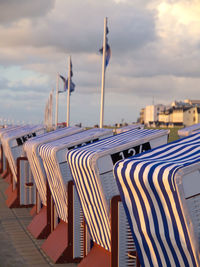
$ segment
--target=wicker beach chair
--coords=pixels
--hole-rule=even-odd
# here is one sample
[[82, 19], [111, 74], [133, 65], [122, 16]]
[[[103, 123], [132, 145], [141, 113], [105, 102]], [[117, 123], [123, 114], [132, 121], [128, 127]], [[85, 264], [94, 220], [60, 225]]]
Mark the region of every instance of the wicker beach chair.
[[17, 207], [20, 205], [19, 200], [20, 193], [24, 193], [19, 191], [18, 183], [17, 166], [17, 158], [22, 156], [24, 155], [23, 144], [28, 140], [43, 133], [44, 133], [45, 129], [43, 125], [39, 125], [33, 126], [27, 125], [15, 129], [11, 131], [7, 132], [3, 134], [1, 140], [6, 159], [7, 159], [12, 176], [11, 186], [9, 187], [8, 192], [8, 197], [6, 201], [7, 206], [10, 207]]
[[[91, 143], [95, 142], [113, 134], [111, 129], [101, 129], [95, 128], [49, 143], [40, 147], [40, 155], [43, 162], [47, 178], [47, 190], [50, 196], [48, 197], [49, 201], [47, 204], [47, 209], [52, 212], [53, 216], [48, 216], [51, 220], [50, 224], [54, 230], [42, 246], [42, 248], [49, 257], [51, 257], [54, 262], [67, 261], [75, 261], [82, 257], [81, 246], [81, 240], [82, 232], [79, 228], [81, 224], [80, 207], [77, 195], [72, 188], [72, 197], [73, 205], [70, 201], [71, 206], [76, 212], [72, 213], [74, 217], [72, 225], [68, 221], [68, 193], [67, 195], [68, 182], [72, 180], [71, 175], [66, 158], [67, 151], [72, 150], [77, 147], [81, 147]], [[55, 220], [59, 217], [59, 221]]]
[[47, 237], [50, 232], [50, 226], [42, 222], [46, 219], [47, 207], [47, 203], [46, 180], [46, 176], [43, 164], [39, 154], [39, 149], [42, 145], [52, 141], [57, 140], [70, 135], [83, 131], [83, 128], [75, 127], [66, 127], [68, 128], [63, 128], [50, 132], [46, 133], [26, 142], [24, 146], [24, 150], [26, 154], [26, 158], [19, 159], [21, 164], [23, 164], [22, 171], [18, 171], [22, 180], [26, 178], [26, 168], [25, 164], [27, 164], [27, 159], [29, 165], [35, 186], [36, 193], [35, 196], [35, 200], [36, 204], [32, 210], [31, 209], [31, 214], [36, 215], [33, 219], [28, 228], [32, 235], [36, 238], [43, 238]]
[[199, 256], [200, 252], [199, 246], [200, 242], [200, 211], [199, 207], [200, 193], [200, 132], [160, 147], [151, 151], [117, 163], [114, 168], [114, 172], [121, 197], [138, 254], [141, 266], [200, 266]]
[[[103, 140], [80, 149], [68, 151], [67, 158], [83, 212], [87, 227], [94, 246], [78, 266], [85, 267], [95, 266], [116, 267], [118, 266], [123, 267], [129, 266], [130, 258], [134, 264], [137, 264], [133, 254], [136, 254], [133, 241], [129, 239], [128, 234], [124, 234], [126, 232], [127, 224], [122, 208], [117, 215], [113, 197], [120, 195], [113, 174], [113, 165], [120, 160], [145, 151], [166, 143], [168, 138], [168, 131], [164, 130], [136, 130], [134, 129]], [[118, 222], [119, 227], [113, 229], [112, 225], [117, 225]], [[118, 235], [118, 240], [113, 238]], [[113, 260], [117, 255], [117, 260]], [[110, 209], [114, 210], [113, 214]], [[126, 244], [130, 241], [129, 245]], [[121, 225], [119, 222], [121, 219]], [[131, 251], [127, 251], [131, 248]]]

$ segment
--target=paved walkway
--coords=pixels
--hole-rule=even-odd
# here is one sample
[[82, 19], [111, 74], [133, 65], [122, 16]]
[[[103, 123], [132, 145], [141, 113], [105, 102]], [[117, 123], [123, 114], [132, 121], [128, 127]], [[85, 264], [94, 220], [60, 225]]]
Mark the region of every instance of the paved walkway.
[[0, 178], [0, 267], [28, 267], [26, 266], [35, 267], [33, 266], [42, 267], [52, 266], [63, 267], [76, 267], [76, 264], [54, 264], [51, 259], [47, 257], [41, 249], [41, 246], [44, 240], [37, 240], [31, 236], [27, 229], [27, 226], [30, 222], [32, 218], [29, 212], [30, 210], [25, 208], [13, 209], [8, 208], [5, 203], [6, 197], [4, 193], [8, 186], [3, 179]]

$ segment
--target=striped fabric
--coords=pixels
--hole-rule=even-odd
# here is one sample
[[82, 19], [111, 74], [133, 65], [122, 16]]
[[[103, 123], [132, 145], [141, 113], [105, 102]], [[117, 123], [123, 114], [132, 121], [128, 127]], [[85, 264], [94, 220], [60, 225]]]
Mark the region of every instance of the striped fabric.
[[167, 131], [157, 130], [145, 130], [147, 129], [140, 130], [134, 129], [129, 131], [128, 131], [100, 141], [94, 144], [78, 150], [73, 150], [68, 152], [67, 157], [73, 178], [80, 200], [85, 219], [91, 236], [94, 242], [108, 250], [110, 250], [110, 219], [109, 221], [110, 211], [109, 207], [110, 203], [110, 198], [114, 195], [120, 195], [112, 172], [114, 163], [119, 160], [125, 157], [129, 157], [135, 153], [139, 153], [167, 142]]
[[178, 133], [179, 137], [185, 137], [190, 135], [198, 131], [200, 131], [200, 122], [199, 124], [195, 124], [184, 128], [179, 130], [178, 129]]
[[199, 266], [199, 243], [196, 247], [195, 236], [191, 233], [194, 231], [191, 221], [191, 216], [186, 215], [188, 211], [185, 198], [181, 197], [183, 189], [179, 190], [182, 180], [184, 169], [188, 168], [200, 163], [200, 134], [195, 134], [163, 146], [145, 153], [117, 163], [114, 168], [114, 172], [120, 193], [128, 219], [142, 266], [161, 266]]
[[29, 139], [35, 136], [42, 134], [45, 130], [43, 125], [29, 126], [28, 124], [27, 126], [23, 126], [15, 129], [13, 131], [9, 131], [3, 134], [1, 139], [4, 152], [7, 159], [12, 172], [14, 179], [15, 184], [17, 180], [17, 172], [16, 161], [18, 157], [22, 156], [23, 150], [23, 144]]
[[2, 136], [7, 132], [12, 131], [18, 128], [20, 128], [20, 126], [9, 126], [5, 128], [1, 128], [0, 131], [0, 144], [1, 142]]
[[44, 166], [48, 182], [55, 205], [57, 214], [59, 218], [66, 222], [68, 221], [67, 213], [68, 215], [67, 206], [67, 185], [68, 181], [72, 180], [70, 171], [68, 165], [66, 161], [66, 154], [68, 150], [71, 150], [76, 147], [79, 147], [98, 140], [108, 136], [112, 135], [112, 130], [106, 129], [101, 129], [95, 128], [79, 133], [75, 134], [71, 136], [49, 143], [45, 145], [41, 146], [39, 153], [43, 161]]
[[46, 176], [41, 158], [40, 159], [39, 152], [40, 146], [49, 142], [60, 139], [67, 136], [72, 135], [81, 131], [83, 131], [83, 128], [75, 127], [66, 127], [68, 128], [64, 128], [58, 129], [54, 131], [46, 133], [26, 142], [24, 146], [24, 149], [30, 165], [31, 171], [33, 175], [34, 181], [40, 197], [42, 204], [46, 206]]
[[[2, 140], [2, 136], [7, 132], [12, 131], [20, 127], [21, 126], [9, 126], [5, 128], [1, 128], [0, 130], [0, 145], [2, 145], [2, 141], [1, 140]], [[6, 162], [5, 153], [3, 153], [5, 152], [1, 153], [1, 160], [2, 164], [1, 169], [2, 171], [5, 170], [6, 166]]]

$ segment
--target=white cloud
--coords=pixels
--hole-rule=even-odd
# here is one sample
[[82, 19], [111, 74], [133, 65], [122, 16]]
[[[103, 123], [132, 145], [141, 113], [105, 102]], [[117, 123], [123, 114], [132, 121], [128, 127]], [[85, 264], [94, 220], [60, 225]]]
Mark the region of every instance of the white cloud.
[[24, 18], [30, 18], [39, 17], [44, 15], [50, 11], [53, 7], [55, 2], [55, 0], [41, 0], [43, 1], [37, 0], [33, 0], [35, 1], [29, 0], [16, 0], [18, 1], [12, 0], [1, 0], [0, 3], [1, 6], [0, 11], [0, 20], [1, 24], [4, 23], [11, 23], [19, 19]]

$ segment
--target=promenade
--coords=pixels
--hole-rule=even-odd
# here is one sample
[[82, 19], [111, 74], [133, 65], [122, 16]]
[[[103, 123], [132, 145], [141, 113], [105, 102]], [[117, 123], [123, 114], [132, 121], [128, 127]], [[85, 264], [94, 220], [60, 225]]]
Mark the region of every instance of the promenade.
[[41, 267], [55, 266], [60, 267], [76, 267], [76, 264], [54, 264], [45, 254], [41, 249], [41, 246], [44, 240], [37, 240], [31, 236], [27, 229], [27, 225], [31, 222], [32, 218], [29, 212], [31, 210], [26, 208], [10, 209], [5, 204], [6, 197], [4, 193], [8, 185], [3, 179], [0, 179], [0, 267], [25, 267], [27, 266], [32, 267], [34, 266]]

